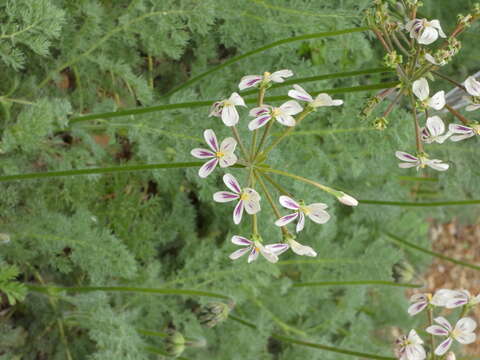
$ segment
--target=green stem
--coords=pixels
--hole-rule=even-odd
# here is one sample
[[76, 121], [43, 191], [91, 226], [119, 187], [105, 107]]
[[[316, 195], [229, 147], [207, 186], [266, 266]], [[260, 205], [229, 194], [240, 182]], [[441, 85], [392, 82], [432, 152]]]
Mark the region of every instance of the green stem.
[[445, 104], [445, 106], [450, 113], [451, 113], [457, 118], [465, 125], [469, 126], [470, 121], [466, 118], [459, 112], [447, 104]]
[[30, 284], [26, 284], [27, 288], [32, 291], [49, 295], [54, 295], [62, 291], [78, 293], [84, 293], [100, 291], [107, 292], [115, 292], [142, 293], [164, 295], [180, 295], [191, 296], [210, 297], [230, 300], [230, 297], [221, 294], [197, 290], [181, 289], [170, 289], [150, 288], [146, 288], [122, 286], [81, 286], [75, 287], [53, 286], [48, 285], [44, 286]]
[[[435, 348], [435, 339], [433, 334], [430, 334], [430, 347], [431, 345], [430, 351], [432, 355], [431, 359], [434, 360], [436, 359], [436, 356], [434, 352]], [[428, 312], [427, 310], [429, 325], [432, 326], [433, 324], [433, 309], [432, 309], [429, 304]]]
[[464, 91], [467, 92], [466, 88], [463, 85], [447, 76], [438, 72], [439, 71], [432, 71], [432, 73], [436, 75], [445, 80], [446, 80]]
[[[93, 114], [71, 118], [69, 121], [70, 124], [97, 119], [106, 119], [131, 115], [136, 115], [154, 112], [189, 108], [193, 108], [209, 106], [217, 100], [209, 100], [205, 101], [189, 102], [173, 104], [166, 104], [148, 107], [136, 108], [104, 113]], [[399, 84], [398, 80], [397, 82], [386, 82], [375, 84], [342, 88], [326, 89], [314, 92], [317, 94], [319, 93], [340, 94], [358, 92], [390, 88]], [[282, 101], [290, 98], [287, 96], [273, 96], [265, 98], [265, 102]], [[254, 97], [250, 99], [245, 99], [246, 104], [251, 104], [257, 101]]]
[[417, 284], [399, 283], [387, 281], [375, 280], [361, 280], [359, 281], [332, 281], [312, 282], [308, 282], [294, 283], [292, 287], [305, 287], [328, 286], [348, 286], [352, 285], [353, 286], [357, 285], [361, 286], [366, 285], [377, 285], [397, 287], [414, 288], [421, 288], [425, 285]]
[[439, 253], [434, 252], [411, 243], [398, 237], [397, 236], [387, 232], [384, 232], [389, 238], [395, 242], [405, 246], [419, 251], [432, 256], [448, 261], [455, 264], [470, 268], [475, 270], [480, 271], [480, 266], [468, 263], [455, 259], [449, 257]]
[[412, 105], [412, 111], [414, 123], [415, 133], [416, 142], [416, 146], [418, 154], [417, 155], [424, 153], [424, 150], [422, 140], [421, 142], [420, 128], [417, 116], [416, 109], [416, 105], [414, 95], [412, 91], [410, 91], [410, 98]]
[[[277, 83], [273, 84], [270, 88], [271, 89], [279, 88], [293, 85], [294, 84], [300, 84], [310, 82], [316, 82], [324, 80], [341, 78], [345, 78], [363, 75], [375, 74], [380, 73], [387, 73], [394, 72], [389, 68], [371, 68], [373, 69], [368, 69], [353, 71], [335, 73], [299, 78], [291, 80], [284, 81], [283, 83]], [[242, 96], [246, 96], [254, 94], [258, 91], [254, 89], [252, 90], [247, 90], [242, 92]]]
[[232, 126], [232, 130], [234, 137], [239, 145], [243, 154], [244, 154], [245, 160], [248, 160], [250, 157], [250, 155], [243, 143], [239, 135], [238, 130], [236, 127], [237, 126]]
[[195, 83], [205, 77], [243, 59], [281, 45], [293, 42], [325, 37], [329, 37], [370, 30], [368, 27], [357, 27], [359, 28], [354, 28], [335, 31], [309, 34], [302, 35], [279, 40], [250, 51], [230, 59], [219, 65], [211, 69], [196, 76], [177, 87], [169, 91], [165, 96], [169, 96]]
[[468, 205], [476, 205], [480, 204], [480, 200], [451, 201], [426, 202], [410, 202], [392, 201], [370, 200], [358, 200], [360, 204], [373, 205], [395, 206], [412, 207], [430, 207], [445, 206]]
[[155, 331], [148, 330], [142, 329], [137, 329], [137, 331], [138, 333], [146, 336], [150, 336], [164, 338], [168, 337], [169, 335], [166, 333]]
[[264, 173], [260, 174], [282, 194], [291, 197], [293, 197], [290, 193], [274, 180], [268, 175]]
[[299, 115], [295, 121], [295, 126], [291, 127], [287, 129], [261, 154], [265, 156], [274, 148], [286, 137], [292, 132], [294, 131], [294, 130], [305, 117], [313, 111], [308, 105]]
[[[395, 358], [376, 355], [358, 352], [314, 343], [287, 337], [277, 333], [273, 333], [271, 336], [276, 339], [288, 343], [317, 349], [346, 355], [359, 357], [360, 358], [374, 359], [383, 360], [395, 360]], [[229, 319], [233, 320], [239, 323], [252, 329], [259, 329], [256, 325], [248, 321], [242, 319], [230, 314]]]
[[17, 180], [21, 180], [45, 178], [50, 178], [70, 176], [87, 175], [98, 174], [115, 173], [137, 171], [141, 171], [161, 169], [183, 168], [198, 167], [204, 164], [201, 162], [184, 162], [182, 163], [163, 163], [155, 164], [131, 165], [108, 167], [85, 169], [68, 170], [60, 171], [44, 172], [9, 175], [4, 175], [0, 176], [0, 182], [4, 182]]

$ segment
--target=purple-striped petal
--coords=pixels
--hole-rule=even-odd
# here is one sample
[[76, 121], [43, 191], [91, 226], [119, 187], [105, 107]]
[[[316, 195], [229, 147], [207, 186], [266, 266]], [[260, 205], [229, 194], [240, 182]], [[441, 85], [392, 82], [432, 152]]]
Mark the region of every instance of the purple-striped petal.
[[285, 252], [289, 247], [289, 245], [285, 243], [277, 243], [275, 244], [266, 245], [264, 248], [277, 256], [278, 256]]
[[216, 192], [213, 196], [214, 201], [222, 203], [229, 202], [233, 201], [239, 198], [240, 196], [237, 194], [229, 192], [222, 191], [220, 192]]
[[239, 89], [242, 90], [254, 86], [262, 80], [262, 76], [256, 75], [249, 75], [242, 77], [242, 78], [239, 84]]
[[452, 327], [448, 320], [445, 318], [440, 316], [434, 319], [434, 321], [438, 324], [445, 328], [446, 330], [451, 331], [452, 331]]
[[298, 210], [300, 207], [300, 205], [293, 199], [287, 196], [283, 195], [279, 197], [279, 203], [284, 207], [288, 209], [294, 210]]
[[296, 226], [296, 231], [297, 233], [301, 232], [304, 228], [305, 222], [305, 216], [303, 212], [299, 212], [299, 218], [298, 222]]
[[408, 309], [408, 312], [410, 316], [413, 316], [419, 313], [427, 307], [428, 303], [429, 302], [423, 301], [412, 304]]
[[213, 158], [205, 163], [205, 164], [201, 166], [198, 172], [198, 175], [202, 178], [206, 178], [216, 167], [219, 161], [219, 159], [217, 158]]
[[258, 117], [251, 121], [250, 122], [248, 125], [249, 130], [252, 131], [262, 127], [263, 126], [271, 119], [271, 115], [269, 114], [267, 115], [265, 115]]
[[237, 204], [234, 209], [233, 215], [233, 219], [234, 223], [238, 225], [241, 221], [243, 215], [244, 207], [244, 201], [242, 200], [240, 200]]
[[258, 257], [259, 252], [256, 246], [253, 246], [248, 258], [248, 263], [250, 263], [256, 260]]
[[435, 350], [435, 354], [439, 356], [444, 355], [448, 350], [451, 346], [453, 341], [451, 337], [449, 337], [441, 343], [440, 344]]
[[204, 131], [204, 138], [207, 143], [215, 153], [219, 151], [219, 147], [217, 139], [215, 134], [213, 130], [209, 129], [208, 129]]
[[300, 213], [296, 212], [295, 213], [289, 214], [282, 217], [278, 219], [275, 223], [276, 226], [285, 226], [296, 219]]
[[215, 153], [210, 150], [201, 148], [196, 148], [192, 150], [191, 151], [191, 155], [196, 158], [201, 159], [206, 159], [210, 158], [215, 157]]
[[229, 257], [230, 259], [235, 260], [239, 258], [245, 254], [250, 251], [250, 247], [246, 247], [237, 250], [230, 254]]
[[233, 237], [232, 235], [231, 241], [233, 244], [241, 246], [249, 246], [253, 244], [254, 243], [250, 240], [244, 237], [236, 235], [234, 235]]
[[395, 156], [399, 159], [403, 161], [410, 162], [417, 162], [418, 160], [418, 158], [412, 155], [405, 152], [400, 151], [396, 151], [395, 154]]
[[223, 180], [226, 186], [232, 191], [238, 194], [242, 193], [241, 192], [241, 188], [239, 184], [233, 175], [232, 175], [228, 173], [223, 176]]
[[432, 325], [426, 328], [426, 332], [438, 336], [448, 336], [449, 332], [448, 330], [441, 326], [437, 325]]

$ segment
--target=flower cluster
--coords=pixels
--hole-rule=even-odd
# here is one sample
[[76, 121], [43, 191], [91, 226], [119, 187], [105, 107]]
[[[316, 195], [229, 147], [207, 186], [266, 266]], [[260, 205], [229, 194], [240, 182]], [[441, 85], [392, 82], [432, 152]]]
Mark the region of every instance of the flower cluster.
[[[275, 147], [309, 115], [322, 107], [342, 106], [343, 100], [333, 99], [327, 94], [323, 93], [313, 96], [296, 83], [287, 94], [291, 99], [278, 106], [264, 103], [266, 91], [275, 83], [282, 83], [294, 74], [289, 70], [282, 70], [271, 73], [266, 72], [262, 75], [249, 75], [242, 78], [238, 86], [240, 91], [253, 87], [258, 89], [258, 103], [247, 112], [251, 118], [247, 125], [251, 138], [248, 145], [241, 138], [236, 125], [241, 125], [239, 109], [248, 103], [236, 92], [232, 93], [229, 98], [213, 103], [209, 116], [220, 118], [224, 124], [231, 129], [233, 136], [225, 138], [220, 142], [212, 129], [205, 130], [203, 136], [208, 147], [192, 149], [191, 155], [206, 162], [199, 168], [198, 175], [202, 178], [207, 178], [217, 168], [235, 167], [246, 172], [246, 185], [242, 186], [235, 176], [230, 172], [223, 175], [223, 182], [229, 191], [219, 191], [213, 194], [213, 201], [220, 203], [235, 203], [233, 211], [233, 222], [237, 225], [241, 223], [245, 212], [252, 217], [252, 235], [248, 238], [237, 234], [232, 237], [231, 242], [241, 248], [233, 252], [229, 257], [234, 260], [248, 253], [248, 263], [257, 260], [259, 253], [270, 262], [278, 262], [278, 256], [289, 249], [298, 255], [317, 256], [315, 250], [296, 241], [296, 236], [289, 230], [288, 225], [296, 220], [295, 233], [299, 233], [304, 229], [306, 217], [318, 224], [324, 224], [330, 219], [326, 204], [318, 202], [306, 205], [303, 200], [296, 199], [267, 173], [287, 176], [314, 186], [336, 197], [340, 203], [355, 207], [358, 203], [355, 198], [343, 192], [291, 173], [266, 166], [269, 152]], [[263, 197], [256, 190], [258, 184], [277, 217], [272, 223], [281, 229], [282, 242], [264, 245], [258, 229], [256, 216], [262, 209], [261, 204]], [[276, 124], [284, 127], [284, 133], [273, 140], [269, 137], [270, 128]], [[282, 215], [268, 186], [279, 192], [278, 203], [293, 213]], [[263, 131], [261, 139], [257, 144], [257, 135], [258, 131]], [[241, 151], [241, 156], [236, 154], [238, 147]], [[297, 101], [305, 102], [305, 108]]]
[[[455, 142], [470, 138], [480, 134], [480, 123], [469, 119], [451, 105], [446, 102], [445, 91], [439, 91], [431, 96], [429, 81], [438, 78], [454, 84], [464, 92], [468, 105], [464, 110], [471, 112], [480, 109], [480, 82], [471, 75], [462, 83], [450, 78], [439, 72], [441, 67], [447, 65], [460, 50], [461, 46], [458, 37], [478, 16], [475, 7], [469, 15], [460, 17], [456, 27], [447, 37], [438, 19], [431, 20], [417, 17], [421, 2], [411, 1], [399, 3], [393, 8], [389, 1], [374, 1], [374, 7], [367, 12], [367, 21], [386, 52], [385, 61], [387, 66], [395, 69], [400, 83], [397, 87], [382, 92], [389, 94], [396, 94], [393, 100], [381, 117], [374, 120], [375, 128], [384, 130], [388, 123], [387, 118], [394, 106], [401, 103], [402, 98], [406, 98], [412, 111], [416, 148], [416, 154], [398, 151], [394, 154], [402, 161], [398, 167], [405, 168], [415, 167], [417, 169], [428, 167], [438, 171], [446, 171], [450, 165], [438, 159], [431, 159], [424, 149], [424, 144], [443, 143], [448, 139]], [[374, 110], [387, 96], [379, 95], [369, 101], [361, 114], [367, 118]], [[439, 115], [430, 116], [433, 111], [448, 112], [461, 123], [451, 122], [447, 127]], [[439, 43], [440, 38], [442, 43], [435, 49], [431, 48]], [[421, 126], [423, 116], [426, 122]]]
[[[476, 338], [475, 330], [477, 326], [476, 321], [470, 317], [466, 316], [473, 307], [480, 303], [480, 293], [476, 296], [471, 295], [469, 291], [465, 290], [456, 290], [442, 289], [433, 294], [415, 294], [410, 299], [411, 304], [407, 312], [412, 316], [419, 314], [425, 310], [428, 314], [429, 326], [423, 330], [432, 335], [428, 344], [430, 353], [439, 356], [446, 355], [445, 359], [455, 360], [456, 356], [452, 351], [448, 352], [454, 342], [465, 345], [475, 342]], [[403, 360], [422, 360], [434, 357], [427, 357], [427, 352], [424, 347], [425, 343], [418, 334], [416, 330], [412, 329], [408, 334], [402, 336], [396, 340], [395, 354], [398, 359]], [[434, 311], [439, 308], [451, 309], [463, 307], [459, 318], [455, 321], [454, 325], [443, 316], [434, 317]], [[435, 337], [440, 337], [440, 343], [436, 345]]]

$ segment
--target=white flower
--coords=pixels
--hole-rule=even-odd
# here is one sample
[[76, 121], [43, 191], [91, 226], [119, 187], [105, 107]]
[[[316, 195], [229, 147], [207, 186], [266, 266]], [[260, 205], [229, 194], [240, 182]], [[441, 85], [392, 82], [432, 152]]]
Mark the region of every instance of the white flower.
[[242, 218], [244, 209], [249, 215], [255, 214], [260, 211], [260, 196], [254, 189], [248, 188], [242, 189], [236, 179], [230, 174], [224, 174], [223, 179], [225, 185], [233, 192], [216, 192], [213, 196], [214, 201], [223, 203], [239, 200], [234, 209], [233, 218], [235, 224], [239, 224]]
[[315, 99], [309, 94], [300, 86], [296, 84], [293, 84], [294, 90], [290, 90], [288, 93], [288, 96], [294, 99], [308, 102], [310, 106], [314, 108], [328, 106], [339, 106], [343, 104], [343, 100], [333, 100], [328, 94], [324, 93], [319, 94]]
[[435, 59], [435, 57], [428, 53], [425, 53], [425, 59], [429, 62], [435, 65], [439, 66], [443, 66], [447, 64], [447, 61], [445, 60], [443, 60], [439, 62]]
[[273, 118], [281, 124], [290, 127], [295, 126], [295, 120], [292, 115], [295, 115], [299, 113], [303, 110], [301, 106], [295, 100], [291, 100], [286, 102], [279, 107], [274, 107], [267, 105], [262, 106], [251, 109], [249, 115], [255, 117], [249, 124], [247, 128], [252, 131], [257, 129], [265, 125], [269, 121]]
[[238, 93], [234, 92], [229, 98], [221, 101], [216, 102], [212, 105], [209, 116], [221, 117], [222, 120], [226, 126], [233, 126], [237, 124], [239, 120], [239, 115], [236, 106], [242, 106], [246, 107], [245, 103], [242, 97]]
[[395, 156], [404, 162], [399, 164], [399, 168], [407, 168], [416, 167], [417, 169], [424, 168], [428, 166], [435, 170], [440, 171], [446, 171], [449, 167], [449, 165], [442, 162], [441, 160], [435, 159], [430, 160], [424, 156], [416, 157], [410, 154], [400, 151], [396, 151]]
[[297, 233], [303, 230], [305, 222], [305, 215], [309, 217], [313, 221], [319, 224], [323, 224], [327, 222], [330, 218], [330, 216], [325, 210], [328, 206], [322, 203], [316, 203], [304, 206], [301, 205], [291, 198], [287, 196], [282, 195], [279, 199], [280, 204], [284, 207], [288, 209], [295, 210], [295, 212], [282, 217], [275, 222], [275, 225], [280, 226], [284, 226], [297, 219], [298, 218], [296, 229]]
[[440, 325], [431, 325], [426, 330], [428, 333], [439, 336], [448, 336], [435, 350], [435, 354], [440, 356], [446, 353], [451, 346], [454, 340], [455, 340], [462, 344], [468, 344], [472, 343], [476, 340], [476, 336], [474, 332], [477, 324], [472, 318], [467, 317], [460, 319], [453, 329], [448, 320], [443, 317], [438, 317], [433, 320]]
[[338, 196], [337, 197], [338, 200], [345, 205], [350, 206], [357, 206], [358, 204], [358, 200], [357, 200], [353, 197], [343, 192], [340, 192], [340, 195]]
[[236, 245], [245, 246], [229, 255], [230, 259], [235, 260], [242, 256], [248, 252], [250, 252], [248, 259], [248, 263], [250, 263], [258, 258], [258, 254], [261, 253], [269, 262], [274, 263], [278, 261], [278, 255], [282, 253], [288, 249], [289, 245], [280, 243], [264, 246], [258, 241], [252, 241], [244, 237], [238, 236], [236, 235], [231, 238], [231, 242]]
[[[469, 95], [473, 97], [480, 97], [480, 82], [476, 80], [472, 75], [465, 80], [464, 84], [467, 91]], [[480, 104], [473, 102], [471, 97], [467, 99], [472, 103], [466, 107], [467, 112], [468, 111], [474, 111], [478, 109], [480, 109]]]
[[429, 98], [429, 93], [430, 91], [428, 82], [424, 77], [414, 81], [412, 88], [413, 92], [422, 103], [426, 107], [430, 107], [436, 110], [440, 110], [444, 107], [446, 102], [445, 99], [445, 93], [443, 90], [436, 93], [433, 97]]
[[396, 340], [397, 349], [396, 347], [395, 352], [396, 357], [400, 360], [424, 360], [426, 357], [426, 353], [422, 345], [424, 342], [418, 335], [414, 329], [412, 329], [407, 336], [405, 335]]
[[439, 116], [434, 116], [428, 118], [426, 122], [426, 127], [421, 129], [421, 137], [424, 142], [428, 144], [435, 142], [441, 144], [451, 135], [451, 131], [444, 134], [445, 130], [445, 126], [442, 120]]
[[415, 19], [410, 21], [405, 25], [405, 29], [410, 32], [410, 37], [416, 39], [419, 44], [429, 45], [437, 40], [439, 35], [443, 38], [447, 38], [441, 27], [439, 20], [426, 21], [428, 19]]
[[265, 72], [263, 76], [259, 75], [249, 75], [242, 77], [242, 78], [239, 84], [239, 90], [243, 90], [247, 88], [252, 87], [260, 83], [267, 84], [270, 82], [280, 83], [284, 82], [284, 78], [293, 76], [293, 71], [285, 69], [281, 70], [271, 73]]
[[237, 161], [237, 157], [234, 153], [237, 143], [235, 139], [231, 137], [225, 138], [219, 146], [214, 130], [208, 129], [204, 131], [205, 141], [212, 150], [200, 148], [196, 148], [191, 151], [191, 155], [199, 159], [212, 159], [208, 161], [200, 168], [198, 173], [201, 178], [207, 177], [216, 167], [219, 162], [222, 168], [228, 167], [234, 165]]
[[444, 306], [449, 309], [451, 309], [466, 305], [473, 306], [480, 303], [480, 294], [474, 296], [467, 290], [456, 290], [451, 292], [450, 290], [448, 298]]
[[451, 290], [445, 290], [441, 290], [436, 292], [434, 296], [429, 293], [418, 294], [414, 294], [410, 299], [411, 304], [408, 310], [409, 315], [413, 316], [419, 313], [425, 309], [428, 305], [441, 306], [445, 306], [446, 303], [450, 295]]
[[318, 255], [317, 254], [314, 249], [308, 246], [303, 245], [292, 239], [287, 239], [288, 243], [293, 252], [297, 254], [297, 255], [304, 256], [315, 257]]
[[463, 140], [472, 137], [476, 135], [480, 135], [480, 125], [474, 125], [470, 127], [464, 125], [456, 124], [450, 124], [449, 127], [449, 132], [453, 134], [457, 134], [450, 137], [450, 140], [455, 142]]

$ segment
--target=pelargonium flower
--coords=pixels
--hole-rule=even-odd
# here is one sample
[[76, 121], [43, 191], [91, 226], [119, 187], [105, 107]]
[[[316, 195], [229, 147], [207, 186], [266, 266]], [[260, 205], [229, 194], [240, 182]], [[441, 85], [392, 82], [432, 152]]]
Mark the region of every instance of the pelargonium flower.
[[282, 243], [272, 244], [264, 246], [258, 241], [252, 241], [244, 237], [235, 235], [231, 238], [231, 242], [236, 245], [242, 246], [244, 247], [238, 250], [229, 255], [230, 259], [235, 260], [239, 258], [248, 252], [250, 252], [248, 259], [248, 263], [255, 261], [258, 257], [259, 253], [263, 255], [269, 262], [274, 263], [278, 261], [278, 255], [282, 253], [288, 249], [289, 245]]
[[214, 103], [211, 108], [209, 116], [220, 117], [226, 126], [234, 126], [238, 123], [239, 119], [239, 115], [236, 106], [242, 106], [247, 107], [242, 97], [238, 93], [234, 92], [229, 98]]
[[252, 87], [260, 83], [267, 84], [270, 82], [281, 83], [285, 81], [284, 78], [293, 76], [293, 71], [286, 69], [280, 70], [272, 73], [266, 72], [262, 75], [249, 75], [242, 77], [242, 78], [239, 84], [239, 90], [243, 90], [247, 88]]
[[343, 104], [343, 100], [333, 99], [327, 94], [325, 93], [318, 94], [315, 99], [309, 94], [300, 86], [296, 84], [293, 84], [294, 90], [290, 90], [288, 93], [288, 96], [297, 100], [304, 101], [308, 102], [310, 107], [315, 108], [327, 106], [339, 106]]
[[228, 192], [224, 191], [216, 192], [213, 196], [214, 201], [222, 203], [239, 200], [234, 209], [233, 216], [233, 220], [235, 224], [240, 224], [244, 210], [250, 215], [255, 214], [260, 211], [260, 196], [253, 188], [241, 188], [239, 184], [233, 175], [227, 173], [223, 177], [224, 184], [233, 192]]
[[419, 313], [425, 309], [429, 304], [440, 307], [446, 306], [447, 301], [450, 299], [451, 295], [454, 291], [445, 289], [443, 289], [436, 292], [433, 296], [429, 293], [418, 294], [414, 294], [410, 299], [411, 304], [408, 310], [409, 315], [413, 316]]
[[288, 209], [295, 210], [295, 212], [291, 214], [286, 215], [282, 217], [275, 222], [275, 225], [280, 226], [285, 226], [298, 218], [296, 229], [297, 233], [303, 230], [305, 223], [305, 216], [307, 216], [313, 221], [319, 224], [324, 224], [330, 219], [330, 215], [324, 210], [329, 206], [323, 203], [316, 203], [308, 205], [301, 205], [291, 198], [287, 196], [282, 195], [279, 199], [280, 204], [284, 207]]
[[480, 303], [480, 292], [477, 296], [473, 296], [468, 290], [457, 290], [453, 291], [450, 291], [449, 295], [446, 302], [445, 307], [450, 309], [455, 308], [466, 305], [473, 306]]
[[295, 120], [292, 115], [295, 115], [299, 113], [303, 110], [299, 103], [293, 100], [291, 100], [286, 102], [279, 107], [273, 107], [269, 105], [265, 105], [251, 109], [249, 115], [255, 117], [249, 124], [247, 128], [252, 131], [257, 129], [265, 125], [269, 121], [273, 118], [281, 124], [285, 126], [295, 126]]
[[404, 335], [397, 339], [396, 342], [397, 348], [396, 346], [395, 353], [396, 357], [400, 360], [424, 360], [426, 357], [426, 353], [422, 345], [424, 342], [419, 336], [413, 328], [408, 335]]
[[476, 135], [480, 135], [480, 125], [474, 125], [471, 127], [465, 125], [457, 124], [450, 124], [449, 127], [449, 132], [452, 134], [457, 134], [450, 137], [450, 140], [455, 142], [463, 140], [472, 137]]
[[196, 148], [191, 151], [191, 155], [199, 159], [212, 159], [208, 161], [200, 168], [198, 173], [201, 178], [206, 178], [216, 167], [219, 162], [222, 168], [228, 167], [234, 165], [237, 161], [237, 157], [234, 153], [237, 143], [235, 139], [231, 137], [225, 138], [219, 146], [214, 130], [208, 129], [204, 131], [205, 141], [212, 150], [200, 148]]
[[448, 336], [435, 350], [435, 354], [440, 356], [446, 353], [451, 346], [454, 340], [455, 340], [462, 344], [468, 344], [473, 343], [476, 339], [476, 335], [473, 331], [475, 330], [477, 324], [472, 318], [468, 317], [461, 318], [456, 324], [453, 329], [448, 320], [443, 317], [438, 317], [433, 320], [440, 325], [432, 325], [426, 328], [426, 332], [438, 336]]
[[428, 82], [424, 77], [414, 81], [412, 88], [413, 92], [422, 103], [426, 107], [430, 107], [436, 110], [440, 110], [444, 107], [446, 102], [445, 99], [445, 93], [443, 90], [438, 92], [430, 98], [429, 95], [430, 91]]
[[421, 137], [424, 142], [428, 144], [435, 142], [442, 144], [451, 134], [451, 131], [444, 134], [445, 130], [445, 126], [442, 120], [439, 116], [434, 116], [428, 118], [426, 122], [426, 126], [421, 129]]
[[[468, 94], [476, 98], [480, 97], [480, 82], [476, 80], [472, 75], [465, 80], [464, 84]], [[468, 111], [473, 111], [479, 109], [480, 109], [480, 104], [476, 102], [473, 102], [471, 98], [469, 98], [471, 104], [466, 107], [467, 112]]]
[[396, 151], [395, 156], [404, 162], [397, 165], [401, 168], [407, 168], [416, 167], [417, 169], [424, 168], [428, 166], [435, 170], [440, 171], [445, 171], [449, 168], [449, 164], [442, 163], [442, 160], [435, 159], [431, 159], [431, 160], [424, 156], [417, 157], [402, 151]]
[[405, 25], [405, 29], [410, 32], [410, 37], [416, 39], [419, 44], [429, 45], [437, 40], [439, 36], [443, 38], [447, 38], [441, 27], [439, 20], [426, 21], [428, 19], [415, 19], [410, 21]]

